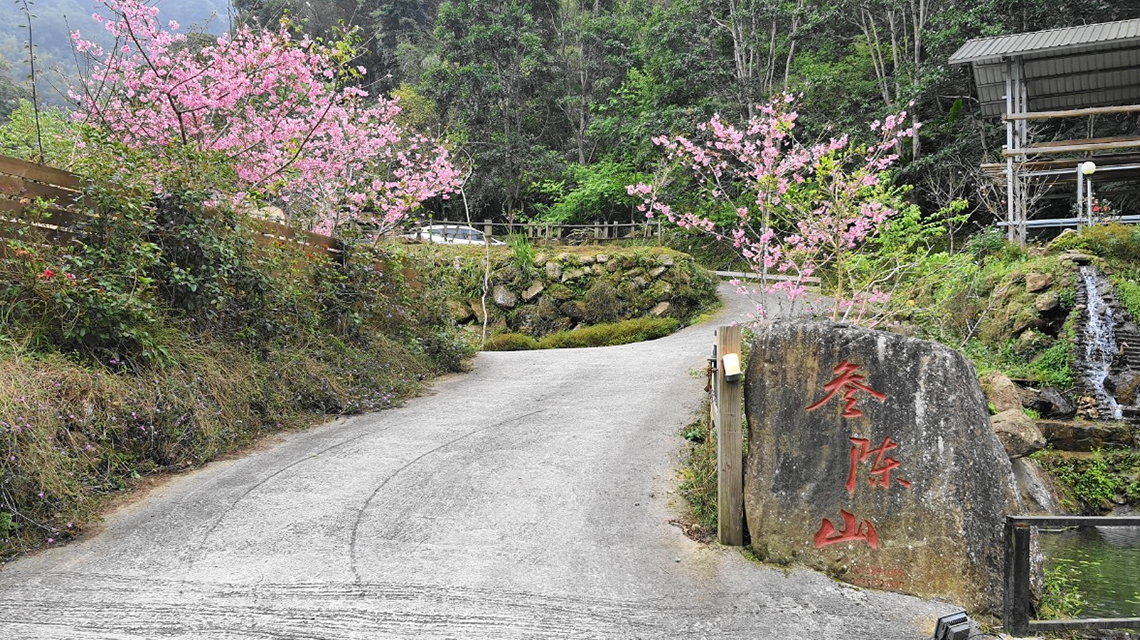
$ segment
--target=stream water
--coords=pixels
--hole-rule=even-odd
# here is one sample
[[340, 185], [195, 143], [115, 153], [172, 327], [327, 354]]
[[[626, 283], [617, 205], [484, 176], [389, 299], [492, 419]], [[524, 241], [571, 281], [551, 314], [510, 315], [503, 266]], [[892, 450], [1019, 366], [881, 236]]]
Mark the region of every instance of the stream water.
[[1074, 586], [1081, 591], [1088, 603], [1077, 617], [1140, 617], [1140, 527], [1085, 527], [1059, 532], [1041, 532], [1039, 538], [1047, 569], [1060, 566], [1070, 569]]
[[1114, 329], [1114, 320], [1111, 307], [1106, 304], [1098, 286], [1098, 277], [1096, 269], [1090, 266], [1082, 266], [1079, 271], [1086, 288], [1088, 320], [1084, 328], [1086, 340], [1086, 360], [1087, 368], [1085, 373], [1090, 389], [1095, 395], [1100, 404], [1109, 408], [1112, 419], [1122, 419], [1122, 410], [1114, 397], [1105, 390], [1104, 383], [1117, 350]]

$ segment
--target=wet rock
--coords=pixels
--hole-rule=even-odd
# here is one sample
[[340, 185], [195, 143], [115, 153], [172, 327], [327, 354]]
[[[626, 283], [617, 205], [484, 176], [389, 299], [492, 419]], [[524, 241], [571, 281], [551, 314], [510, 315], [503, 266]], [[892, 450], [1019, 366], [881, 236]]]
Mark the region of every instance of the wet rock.
[[1116, 377], [1113, 381], [1116, 399], [1120, 404], [1127, 405], [1134, 405], [1138, 404], [1137, 391], [1140, 386], [1140, 375], [1133, 371], [1126, 371]]
[[667, 301], [661, 301], [650, 310], [649, 314], [654, 317], [661, 317], [668, 313], [672, 305]]
[[1025, 279], [1027, 292], [1034, 293], [1042, 291], [1051, 286], [1053, 282], [1053, 276], [1049, 274], [1031, 273], [1027, 273]]
[[1135, 444], [1129, 426], [1123, 423], [1049, 420], [1039, 420], [1037, 426], [1049, 444], [1058, 450], [1080, 452], [1088, 452], [1108, 446], [1130, 447]]
[[517, 296], [503, 285], [498, 285], [493, 288], [492, 296], [494, 303], [501, 308], [508, 309], [514, 308], [518, 302]]
[[1036, 408], [1042, 415], [1050, 417], [1070, 417], [1074, 415], [1076, 409], [1060, 390], [1052, 387], [1046, 387], [1041, 390], [1037, 398]]
[[541, 293], [546, 288], [543, 282], [539, 281], [534, 283], [525, 290], [522, 294], [522, 299], [528, 302], [532, 300]]
[[1020, 410], [1022, 406], [1018, 387], [1005, 375], [994, 370], [980, 377], [980, 384], [986, 398], [994, 407], [995, 413], [1000, 413], [1014, 409]]
[[1024, 457], [1046, 446], [1046, 440], [1031, 418], [1025, 415], [1024, 411], [1020, 407], [998, 413], [990, 418], [993, 428], [1010, 459]]
[[966, 608], [994, 612], [1000, 609], [1004, 552], [1002, 539], [1005, 514], [1022, 510], [1009, 460], [992, 427], [975, 371], [960, 354], [944, 346], [898, 335], [835, 324], [783, 321], [758, 329], [746, 378], [745, 390], [750, 447], [745, 476], [745, 511], [753, 548], [764, 559], [781, 563], [799, 563], [831, 572], [852, 583], [955, 601]]
[[1071, 261], [1077, 265], [1086, 265], [1091, 262], [1091, 258], [1086, 254], [1074, 251], [1071, 251], [1064, 254], [1061, 258]]

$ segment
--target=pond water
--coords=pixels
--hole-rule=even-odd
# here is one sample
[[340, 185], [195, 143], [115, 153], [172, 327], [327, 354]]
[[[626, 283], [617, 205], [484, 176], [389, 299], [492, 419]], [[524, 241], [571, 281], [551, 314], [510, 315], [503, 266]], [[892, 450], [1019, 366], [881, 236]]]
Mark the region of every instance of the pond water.
[[1140, 527], [1084, 527], [1060, 532], [1042, 531], [1039, 536], [1041, 548], [1045, 555], [1045, 565], [1047, 569], [1059, 566], [1071, 567], [1073, 580], [1089, 603], [1077, 617], [1140, 617]]

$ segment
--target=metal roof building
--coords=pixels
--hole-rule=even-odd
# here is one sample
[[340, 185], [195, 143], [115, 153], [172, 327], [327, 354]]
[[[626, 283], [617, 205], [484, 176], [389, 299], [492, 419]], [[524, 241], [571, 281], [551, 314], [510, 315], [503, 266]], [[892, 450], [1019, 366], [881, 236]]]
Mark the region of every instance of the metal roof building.
[[[1012, 238], [1024, 241], [1026, 226], [1047, 226], [1029, 223], [1027, 210], [1042, 183], [1076, 182], [1081, 193], [1086, 185], [1091, 193], [1093, 174], [1077, 174], [1078, 167], [1093, 160], [1100, 170], [1097, 181], [1140, 176], [1140, 163], [1134, 155], [1127, 159], [1118, 152], [1140, 149], [1140, 136], [1058, 141], [1032, 141], [1028, 121], [1067, 118], [1140, 111], [1140, 19], [1136, 19], [969, 40], [948, 60], [952, 64], [971, 64], [983, 116], [1001, 116], [1006, 122], [1007, 138], [1003, 176], [1007, 190], [1007, 220]], [[1075, 218], [1065, 223], [1052, 226], [1078, 226], [1083, 220]], [[1092, 198], [1083, 198], [1079, 206], [1091, 208]]]

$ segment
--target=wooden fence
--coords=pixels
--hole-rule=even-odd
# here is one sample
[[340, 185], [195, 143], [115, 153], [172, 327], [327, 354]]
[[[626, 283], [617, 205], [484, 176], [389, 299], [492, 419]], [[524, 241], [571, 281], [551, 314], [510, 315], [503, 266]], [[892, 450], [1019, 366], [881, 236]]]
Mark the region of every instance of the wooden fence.
[[[3, 240], [18, 238], [23, 231], [31, 230], [51, 243], [65, 243], [76, 239], [75, 227], [96, 215], [85, 193], [86, 183], [78, 176], [69, 172], [0, 155], [0, 256], [4, 252], [6, 244]], [[300, 230], [266, 220], [253, 220], [250, 224], [254, 241], [261, 245], [291, 244], [310, 252], [337, 257], [342, 251], [338, 241], [328, 236]], [[29, 218], [27, 212], [39, 200], [46, 202], [45, 216]]]

